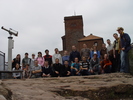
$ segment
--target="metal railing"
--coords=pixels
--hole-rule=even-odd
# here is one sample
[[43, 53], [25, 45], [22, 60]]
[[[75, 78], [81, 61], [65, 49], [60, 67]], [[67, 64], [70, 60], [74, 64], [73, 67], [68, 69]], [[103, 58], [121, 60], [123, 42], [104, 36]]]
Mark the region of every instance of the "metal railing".
[[0, 70], [5, 70], [5, 53], [1, 51], [0, 52]]

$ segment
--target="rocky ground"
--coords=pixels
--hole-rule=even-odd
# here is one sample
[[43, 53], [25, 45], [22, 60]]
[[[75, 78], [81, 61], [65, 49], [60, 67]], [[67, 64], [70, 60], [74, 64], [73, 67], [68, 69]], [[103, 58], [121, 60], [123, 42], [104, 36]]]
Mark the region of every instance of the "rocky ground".
[[106, 74], [102, 75], [86, 76], [65, 77], [53, 78], [46, 78], [30, 79], [22, 80], [8, 79], [0, 81], [0, 100], [133, 100], [133, 76], [129, 75], [130, 74], [119, 73], [115, 73], [113, 74]]

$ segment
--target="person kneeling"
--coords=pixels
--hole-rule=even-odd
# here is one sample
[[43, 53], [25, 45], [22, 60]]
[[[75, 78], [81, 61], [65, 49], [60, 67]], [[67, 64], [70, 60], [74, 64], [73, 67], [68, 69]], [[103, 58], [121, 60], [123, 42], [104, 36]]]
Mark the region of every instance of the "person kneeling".
[[[21, 79], [21, 73], [13, 73], [13, 78], [16, 79]], [[13, 71], [17, 71], [21, 70], [20, 66], [17, 62], [14, 69], [13, 67]]]
[[50, 77], [51, 73], [51, 67], [49, 65], [48, 61], [45, 61], [44, 66], [43, 68], [42, 66], [42, 77]]
[[111, 67], [112, 63], [111, 62], [108, 58], [108, 55], [106, 53], [104, 56], [104, 60], [101, 61], [101, 73], [110, 73], [111, 71]]
[[37, 60], [35, 60], [34, 63], [34, 65], [32, 73], [32, 78], [37, 78], [41, 77], [42, 71], [42, 69], [40, 65], [39, 65]]
[[82, 57], [82, 62], [80, 64], [81, 73], [84, 77], [84, 75], [89, 75], [89, 61], [88, 63], [86, 57]]
[[75, 62], [71, 64], [71, 75], [74, 76], [79, 76], [80, 74], [80, 66], [78, 58], [75, 58], [74, 60]]
[[29, 64], [26, 64], [24, 69], [23, 70], [23, 78], [30, 78], [31, 77], [31, 73]]
[[52, 77], [60, 77], [61, 76], [61, 72], [62, 64], [59, 63], [59, 59], [57, 58], [56, 57], [55, 62], [53, 65], [52, 70]]
[[66, 59], [66, 61], [64, 61], [64, 64], [61, 69], [61, 76], [63, 77], [70, 76], [71, 72], [70, 65], [69, 67], [69, 63]]

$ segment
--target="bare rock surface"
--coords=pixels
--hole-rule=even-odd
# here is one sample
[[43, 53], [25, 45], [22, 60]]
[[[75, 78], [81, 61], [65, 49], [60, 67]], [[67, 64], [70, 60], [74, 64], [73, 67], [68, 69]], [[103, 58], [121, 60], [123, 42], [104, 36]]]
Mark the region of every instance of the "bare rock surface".
[[[0, 89], [6, 91], [5, 94], [1, 94], [4, 92], [2, 91], [0, 91], [1, 96], [2, 95], [8, 100], [133, 100], [133, 76], [128, 74], [120, 73], [113, 73], [111, 74], [96, 75], [90, 76], [73, 76], [69, 77], [47, 78], [42, 78], [21, 80], [11, 79], [6, 80], [2, 80], [2, 85], [0, 85]], [[5, 95], [6, 93], [9, 95]]]

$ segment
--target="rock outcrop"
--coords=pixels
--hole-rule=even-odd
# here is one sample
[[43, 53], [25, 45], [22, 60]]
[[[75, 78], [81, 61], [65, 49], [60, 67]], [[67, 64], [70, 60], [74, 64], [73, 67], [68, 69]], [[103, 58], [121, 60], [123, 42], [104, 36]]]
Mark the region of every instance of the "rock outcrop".
[[17, 80], [16, 79], [4, 80], [1, 82], [3, 83], [0, 87], [3, 87], [3, 91], [4, 89], [6, 90], [8, 95], [5, 95], [0, 89], [0, 94], [4, 96], [7, 100], [121, 100], [132, 100], [133, 98], [133, 76], [128, 74], [120, 73], [115, 73], [111, 74], [96, 75], [90, 76], [74, 76], [68, 77], [48, 78], [39, 78], [35, 79]]

